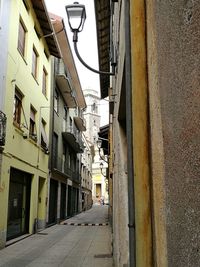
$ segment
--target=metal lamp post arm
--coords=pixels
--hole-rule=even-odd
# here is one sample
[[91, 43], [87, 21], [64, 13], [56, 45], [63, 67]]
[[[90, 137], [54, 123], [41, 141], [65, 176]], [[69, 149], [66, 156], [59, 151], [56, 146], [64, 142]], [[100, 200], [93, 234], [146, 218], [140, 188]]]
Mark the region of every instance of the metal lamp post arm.
[[74, 49], [77, 56], [79, 60], [85, 67], [94, 72], [98, 74], [99, 74], [114, 76], [115, 74], [114, 70], [113, 72], [109, 72], [99, 71], [95, 69], [94, 69], [85, 63], [83, 59], [81, 57], [78, 51], [77, 44], [77, 39], [75, 38], [73, 38], [74, 45]]

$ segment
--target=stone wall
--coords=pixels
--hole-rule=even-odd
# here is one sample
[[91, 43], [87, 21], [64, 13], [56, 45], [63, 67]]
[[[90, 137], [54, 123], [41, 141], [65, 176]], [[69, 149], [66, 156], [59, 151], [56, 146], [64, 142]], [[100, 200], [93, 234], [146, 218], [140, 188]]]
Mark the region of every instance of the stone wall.
[[199, 29], [200, 21], [200, 6], [198, 1], [189, 1], [181, 0], [179, 1], [160, 1], [148, 2], [147, 7], [147, 20], [148, 70], [150, 105], [150, 115], [152, 158], [152, 191], [154, 212], [153, 216], [154, 220], [154, 254], [156, 266], [170, 266], [174, 267], [185, 266], [200, 266], [200, 259], [199, 246], [200, 242], [199, 229], [200, 205], [199, 206], [200, 192], [200, 181], [199, 177], [200, 169], [200, 110], [199, 106], [200, 92], [200, 51], [199, 47], [200, 39], [200, 33]]

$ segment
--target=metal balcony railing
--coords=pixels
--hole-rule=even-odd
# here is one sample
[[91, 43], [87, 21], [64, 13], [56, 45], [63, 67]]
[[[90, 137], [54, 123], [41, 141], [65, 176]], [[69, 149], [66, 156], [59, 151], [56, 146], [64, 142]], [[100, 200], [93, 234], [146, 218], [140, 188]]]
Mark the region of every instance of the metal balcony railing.
[[66, 120], [64, 118], [63, 123], [63, 134], [66, 140], [67, 140], [77, 153], [82, 153], [84, 149], [84, 146], [81, 133], [79, 132], [74, 123], [72, 124], [71, 124]]
[[74, 171], [70, 168], [69, 167], [67, 162], [65, 161], [60, 157], [54, 157], [53, 160], [53, 168], [58, 171], [66, 175], [71, 179], [76, 182], [80, 182], [81, 181], [81, 177], [79, 171]]
[[5, 114], [1, 111], [0, 112], [0, 146], [4, 146], [5, 145], [6, 129], [6, 123], [7, 119]]
[[71, 80], [69, 72], [65, 66], [63, 60], [61, 59], [57, 59], [56, 64], [56, 81], [62, 95], [67, 106], [67, 107], [71, 108], [75, 108], [77, 106], [75, 98], [75, 92], [72, 85], [72, 80]]

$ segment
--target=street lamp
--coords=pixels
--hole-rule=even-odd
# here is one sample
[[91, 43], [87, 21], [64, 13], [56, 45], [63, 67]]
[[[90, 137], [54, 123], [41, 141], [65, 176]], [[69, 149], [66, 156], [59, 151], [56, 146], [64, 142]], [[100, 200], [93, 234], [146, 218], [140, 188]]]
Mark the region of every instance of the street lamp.
[[108, 176], [103, 173], [103, 167], [104, 167], [102, 162], [101, 161], [100, 166], [101, 173], [106, 179], [107, 177]]
[[105, 159], [105, 156], [102, 156], [101, 153], [102, 140], [109, 142], [107, 141], [109, 140], [104, 138], [98, 137], [97, 142], [96, 140], [97, 147], [99, 151], [99, 153], [100, 159], [107, 163], [108, 163], [108, 160]]
[[111, 75], [115, 75], [115, 62], [113, 62], [111, 63], [112, 67], [112, 72], [107, 72], [96, 70], [91, 67], [84, 62], [79, 53], [77, 47], [78, 37], [78, 33], [82, 31], [84, 26], [84, 23], [86, 19], [86, 13], [85, 6], [76, 2], [75, 1], [73, 5], [68, 5], [65, 7], [68, 19], [68, 21], [70, 29], [73, 33], [73, 37], [74, 49], [77, 56], [80, 61], [85, 67], [94, 72], [98, 74]]

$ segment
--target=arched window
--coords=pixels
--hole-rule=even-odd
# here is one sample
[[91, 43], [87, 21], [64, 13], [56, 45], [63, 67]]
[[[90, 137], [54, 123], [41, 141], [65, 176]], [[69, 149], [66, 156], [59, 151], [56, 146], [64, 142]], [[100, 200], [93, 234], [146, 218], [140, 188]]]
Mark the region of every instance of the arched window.
[[96, 103], [94, 102], [92, 105], [91, 110], [92, 108], [92, 113], [97, 113], [98, 112], [98, 108]]

